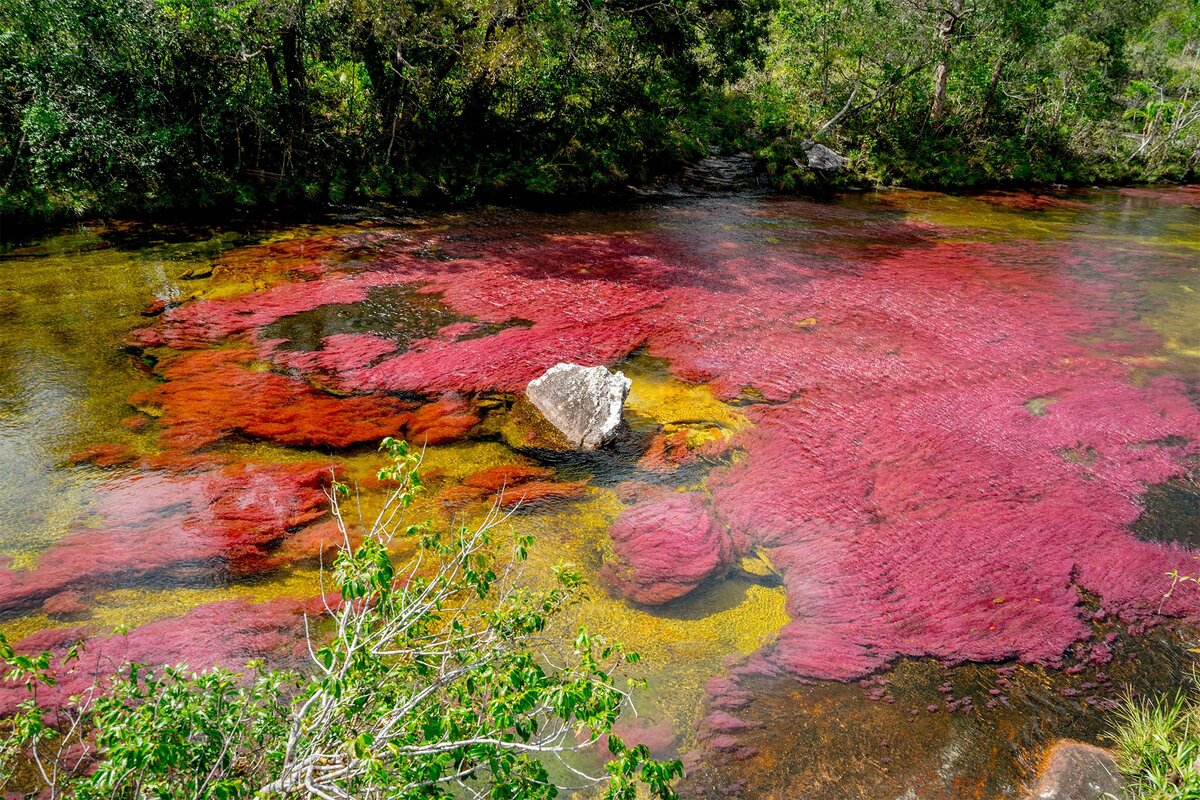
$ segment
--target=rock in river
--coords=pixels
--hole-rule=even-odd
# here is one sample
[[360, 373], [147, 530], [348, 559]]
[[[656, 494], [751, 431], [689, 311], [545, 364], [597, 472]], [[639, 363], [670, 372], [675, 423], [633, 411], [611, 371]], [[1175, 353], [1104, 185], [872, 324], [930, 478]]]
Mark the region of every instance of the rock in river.
[[686, 595], [705, 581], [727, 570], [733, 560], [733, 544], [724, 528], [713, 521], [701, 496], [693, 493], [671, 495], [660, 500], [641, 503], [626, 509], [609, 529], [616, 560], [605, 567], [604, 578], [614, 593], [645, 605], [659, 605]]
[[1050, 750], [1033, 791], [1024, 800], [1104, 800], [1123, 797], [1123, 782], [1112, 754], [1103, 748], [1067, 740], [1060, 740]]
[[526, 389], [526, 396], [555, 428], [577, 447], [584, 450], [594, 450], [612, 439], [621, 422], [623, 405], [631, 386], [631, 380], [619, 372], [613, 372], [602, 366], [586, 367], [580, 365], [559, 363], [529, 383]]

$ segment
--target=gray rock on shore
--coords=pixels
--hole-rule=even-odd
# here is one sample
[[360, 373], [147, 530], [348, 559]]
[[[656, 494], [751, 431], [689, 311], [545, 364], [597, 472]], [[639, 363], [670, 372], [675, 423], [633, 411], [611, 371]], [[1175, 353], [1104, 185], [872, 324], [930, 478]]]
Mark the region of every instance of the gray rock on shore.
[[579, 449], [593, 450], [612, 440], [622, 420], [623, 405], [632, 383], [623, 373], [611, 371], [602, 366], [586, 367], [580, 365], [560, 363], [546, 371], [543, 375], [529, 383], [526, 389], [526, 396], [548, 421]]
[[800, 144], [804, 154], [806, 167], [823, 172], [834, 172], [847, 166], [848, 162], [847, 158], [828, 147], [810, 140], [806, 140]]

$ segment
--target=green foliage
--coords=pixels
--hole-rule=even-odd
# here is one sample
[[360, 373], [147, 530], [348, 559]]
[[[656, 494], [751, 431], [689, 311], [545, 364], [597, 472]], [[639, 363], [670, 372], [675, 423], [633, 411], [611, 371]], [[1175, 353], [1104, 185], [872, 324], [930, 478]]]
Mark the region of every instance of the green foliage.
[[1118, 763], [1127, 783], [1127, 797], [1131, 800], [1197, 800], [1200, 796], [1200, 771], [1197, 766], [1200, 755], [1200, 705], [1182, 693], [1171, 699], [1163, 698], [1143, 702], [1128, 697], [1116, 715], [1112, 736], [1118, 751]]
[[413, 198], [457, 200], [573, 192], [639, 181], [716, 146], [756, 152], [780, 188], [824, 186], [828, 180], [796, 165], [804, 140], [821, 139], [852, 160], [842, 182], [964, 186], [1010, 182], [1180, 180], [1194, 178], [1200, 165], [1200, 0], [423, 0], [0, 0], [0, 215], [95, 214], [236, 205]]
[[185, 798], [212, 797], [221, 800], [249, 795], [254, 786], [252, 777], [270, 766], [276, 744], [286, 734], [287, 690], [297, 683], [296, 675], [258, 669], [244, 680], [242, 675], [218, 668], [197, 675], [181, 668], [164, 668], [160, 671], [144, 671], [135, 665], [112, 684], [111, 690], [96, 699], [89, 712], [89, 725], [95, 729], [94, 745], [100, 756], [95, 772], [79, 777], [71, 788], [74, 796], [86, 800], [105, 798]]
[[764, 0], [610, 0], [488, 0], [187, 0], [0, 0], [0, 212], [70, 211], [89, 213], [258, 202], [339, 199], [354, 195], [470, 197], [475, 194], [562, 191], [624, 181], [689, 148], [687, 110], [703, 104], [704, 91], [738, 72], [756, 50]]
[[[873, 0], [782, 0], [773, 20], [766, 67], [737, 89], [750, 100], [756, 140], [744, 143], [759, 150], [780, 185], [795, 186], [814, 177], [792, 165], [802, 140], [816, 136], [852, 158], [851, 181], [959, 186], [997, 183], [1176, 180], [1194, 177], [1200, 160], [1200, 7], [1195, 0]], [[937, 74], [945, 70], [945, 97], [939, 106]]]
[[[611, 756], [603, 773], [589, 777], [577, 763], [561, 768], [600, 787], [609, 800], [634, 800], [641, 786], [655, 798], [670, 798], [682, 765], [652, 761], [645, 747], [627, 747], [611, 730], [628, 698], [616, 679], [621, 666], [638, 660], [636, 654], [579, 630], [571, 642], [551, 630], [556, 616], [579, 600], [584, 581], [568, 564], [557, 567], [551, 588], [533, 591], [517, 581], [531, 539], [518, 536], [511, 558], [501, 565], [489, 532], [499, 519], [494, 512], [479, 528], [446, 533], [403, 522], [403, 511], [421, 488], [417, 470], [420, 456], [403, 442], [386, 439], [381, 448], [390, 458], [379, 477], [396, 484], [385, 507], [358, 547], [342, 549], [332, 569], [338, 597], [330, 599], [322, 633], [310, 637], [314, 669], [303, 675], [251, 664], [246, 674], [214, 669], [196, 675], [181, 667], [152, 670], [134, 664], [54, 713], [38, 704], [36, 688], [55, 682], [51, 655], [20, 655], [0, 639], [8, 679], [25, 682], [32, 697], [9, 722], [1, 751], [7, 780], [14, 780], [14, 765], [31, 764], [55, 796], [91, 799], [286, 796], [425, 798], [472, 796], [537, 800], [558, 796], [553, 769], [606, 738]], [[416, 556], [398, 570], [389, 550], [404, 540], [416, 547]], [[349, 489], [335, 483], [329, 493], [337, 523], [348, 534], [338, 501]], [[85, 756], [68, 757], [72, 744], [85, 748]]]

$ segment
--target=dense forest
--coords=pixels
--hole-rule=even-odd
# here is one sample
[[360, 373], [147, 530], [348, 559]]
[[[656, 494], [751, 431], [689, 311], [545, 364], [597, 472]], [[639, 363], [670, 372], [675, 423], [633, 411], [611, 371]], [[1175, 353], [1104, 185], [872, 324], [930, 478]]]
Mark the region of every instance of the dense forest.
[[[1200, 0], [34, 0], [0, 0], [0, 212], [12, 215], [93, 214], [333, 200], [516, 198], [638, 183], [716, 149], [758, 157], [774, 185], [787, 189], [819, 184], [964, 186], [1011, 183], [1131, 182], [1194, 179], [1200, 154]], [[849, 166], [832, 177], [798, 166], [805, 143], [814, 140], [847, 155]]]

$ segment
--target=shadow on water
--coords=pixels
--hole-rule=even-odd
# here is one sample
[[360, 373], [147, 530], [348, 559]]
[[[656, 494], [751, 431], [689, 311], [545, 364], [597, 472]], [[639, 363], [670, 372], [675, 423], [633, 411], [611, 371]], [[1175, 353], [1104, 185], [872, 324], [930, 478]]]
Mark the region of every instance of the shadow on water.
[[1130, 529], [1143, 541], [1173, 542], [1186, 545], [1191, 548], [1200, 548], [1200, 488], [1194, 480], [1174, 480], [1148, 487], [1142, 498], [1143, 512]]

